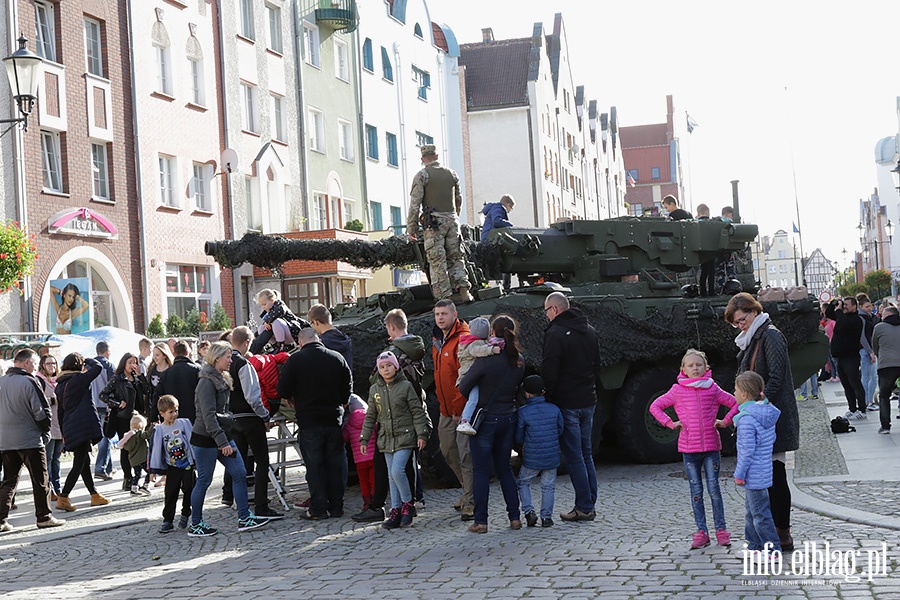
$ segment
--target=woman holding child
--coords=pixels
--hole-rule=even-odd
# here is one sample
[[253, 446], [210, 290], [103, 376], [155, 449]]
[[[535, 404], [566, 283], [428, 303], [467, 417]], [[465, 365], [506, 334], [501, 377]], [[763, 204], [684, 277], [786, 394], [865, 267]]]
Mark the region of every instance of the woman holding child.
[[509, 464], [516, 427], [516, 395], [524, 374], [524, 368], [515, 333], [516, 322], [507, 315], [497, 315], [491, 323], [492, 335], [505, 341], [502, 353], [477, 359], [459, 384], [459, 391], [466, 398], [475, 386], [479, 386], [479, 408], [486, 412], [476, 434], [470, 437], [470, 448], [473, 468], [474, 522], [468, 529], [474, 533], [487, 533], [488, 502], [491, 466], [500, 483], [506, 505], [511, 529], [521, 529], [517, 484]]
[[776, 425], [776, 438], [773, 451], [773, 483], [769, 490], [771, 510], [782, 548], [786, 552], [793, 552], [793, 541], [790, 534], [790, 517], [791, 497], [786, 474], [786, 452], [799, 449], [799, 417], [795, 397], [787, 341], [782, 332], [776, 328], [760, 303], [750, 294], [743, 292], [732, 297], [727, 306], [724, 319], [742, 332], [734, 340], [740, 350], [738, 357], [738, 375], [746, 371], [753, 371], [760, 375], [765, 382], [764, 395], [781, 413]]

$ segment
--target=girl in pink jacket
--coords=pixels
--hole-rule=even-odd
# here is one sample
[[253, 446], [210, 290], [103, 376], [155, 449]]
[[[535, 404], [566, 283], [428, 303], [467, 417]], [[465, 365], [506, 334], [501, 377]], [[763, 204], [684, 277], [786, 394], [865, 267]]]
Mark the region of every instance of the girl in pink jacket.
[[[714, 382], [705, 353], [690, 348], [684, 355], [677, 383], [666, 393], [655, 400], [650, 407], [650, 413], [665, 427], [679, 431], [678, 451], [682, 452], [686, 474], [690, 485], [693, 513], [698, 531], [692, 537], [691, 549], [697, 549], [710, 545], [704, 505], [701, 471], [705, 472], [708, 493], [712, 504], [717, 543], [722, 546], [731, 545], [730, 534], [726, 528], [723, 501], [719, 485], [719, 473], [721, 441], [717, 428], [728, 427], [739, 410], [734, 396], [723, 390]], [[723, 420], [717, 418], [720, 405], [730, 409]], [[678, 420], [673, 420], [664, 411], [673, 407]]]

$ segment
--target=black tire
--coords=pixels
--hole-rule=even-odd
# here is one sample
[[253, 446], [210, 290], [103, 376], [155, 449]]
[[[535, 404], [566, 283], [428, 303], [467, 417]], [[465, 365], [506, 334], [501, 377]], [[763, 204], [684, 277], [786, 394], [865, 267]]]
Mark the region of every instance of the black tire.
[[432, 432], [425, 449], [418, 453], [420, 468], [423, 478], [431, 487], [448, 488], [457, 488], [462, 486], [446, 462], [441, 452], [438, 431], [438, 425], [440, 418], [439, 403], [433, 388], [429, 388], [426, 393], [426, 404], [433, 427]]
[[660, 425], [649, 412], [649, 407], [654, 400], [669, 390], [676, 381], [677, 371], [669, 368], [656, 367], [637, 371], [634, 375], [630, 376], [620, 391], [613, 419], [615, 432], [619, 448], [624, 451], [624, 455], [635, 462], [646, 464], [658, 464], [676, 462], [681, 460], [677, 447], [677, 433]]

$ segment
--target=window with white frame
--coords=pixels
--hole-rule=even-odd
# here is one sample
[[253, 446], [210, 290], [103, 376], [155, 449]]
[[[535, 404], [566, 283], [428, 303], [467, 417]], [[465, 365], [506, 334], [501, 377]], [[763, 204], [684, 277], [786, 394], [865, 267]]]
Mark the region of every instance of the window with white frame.
[[184, 318], [194, 309], [211, 316], [212, 305], [211, 286], [211, 272], [210, 267], [185, 265], [167, 265], [165, 273], [166, 297], [167, 308], [169, 316], [174, 314]]
[[416, 130], [417, 143], [415, 144], [420, 147], [424, 145], [434, 144], [433, 137], [425, 133]]
[[258, 91], [256, 87], [246, 83], [241, 83], [244, 109], [243, 112], [243, 129], [248, 132], [259, 133], [258, 104]]
[[109, 171], [108, 166], [107, 144], [99, 143], [91, 143], [92, 159], [93, 198], [100, 200], [110, 200], [108, 175]]
[[262, 232], [263, 228], [263, 218], [259, 195], [254, 189], [254, 182], [252, 177], [248, 176], [244, 178], [245, 188], [244, 187], [247, 219], [247, 229], [255, 231]]
[[281, 7], [266, 3], [266, 9], [269, 33], [268, 48], [280, 54], [283, 54], [282, 31], [282, 26]]
[[62, 185], [60, 135], [58, 132], [45, 131], [41, 130], [43, 176], [45, 189], [60, 192], [64, 191]]
[[343, 221], [341, 212], [342, 208], [341, 198], [331, 198], [331, 220], [330, 224], [331, 228], [343, 228]]
[[35, 0], [36, 26], [36, 51], [37, 55], [46, 60], [56, 62], [55, 18], [54, 4], [41, 0]]
[[203, 73], [202, 68], [202, 62], [194, 58], [189, 58], [189, 64], [190, 84], [192, 103], [199, 106], [205, 106]]
[[345, 199], [343, 201], [343, 223], [345, 224], [349, 221], [354, 219], [353, 201]]
[[192, 194], [195, 209], [201, 211], [211, 212], [211, 199], [210, 195], [209, 166], [205, 164], [194, 162], [191, 183], [191, 196]]
[[102, 56], [102, 50], [101, 27], [99, 22], [93, 19], [84, 18], [86, 54], [86, 69], [91, 74], [100, 77], [104, 77], [104, 68]]
[[170, 68], [170, 55], [168, 46], [154, 45], [157, 64], [157, 91], [169, 96], [172, 96], [172, 88]]
[[415, 66], [412, 66], [413, 80], [416, 81], [418, 88], [418, 97], [423, 100], [427, 100], [428, 89], [430, 89], [430, 74], [427, 72]]
[[274, 139], [281, 141], [286, 141], [286, 130], [284, 108], [285, 107], [284, 98], [276, 94], [272, 94], [272, 114], [273, 128], [272, 135]]
[[340, 158], [349, 161], [354, 161], [354, 153], [352, 129], [352, 125], [349, 121], [338, 120], [338, 126], [339, 140]]
[[175, 157], [163, 154], [159, 154], [158, 158], [160, 183], [160, 201], [162, 205], [170, 207], [179, 207], [175, 192], [175, 184], [176, 162]]
[[319, 32], [317, 28], [304, 21], [303, 28], [304, 52], [304, 58], [307, 63], [318, 68], [322, 67], [321, 66]]
[[255, 40], [253, 16], [253, 0], [239, 0], [240, 34], [244, 37], [251, 40]]
[[395, 134], [387, 132], [386, 134], [387, 161], [388, 165], [395, 167], [399, 165], [398, 156], [397, 138]]
[[347, 43], [343, 40], [335, 39], [334, 44], [335, 74], [336, 77], [344, 81], [349, 81], [349, 48]]
[[318, 109], [309, 108], [309, 122], [308, 126], [309, 140], [309, 148], [320, 153], [325, 153], [325, 141], [324, 118], [324, 113]]
[[313, 194], [312, 221], [313, 229], [318, 230], [322, 230], [327, 229], [328, 225], [327, 216], [327, 199], [325, 195], [321, 194]]
[[378, 149], [378, 133], [376, 127], [367, 124], [365, 125], [366, 143], [366, 156], [371, 159], [378, 160], [379, 156]]

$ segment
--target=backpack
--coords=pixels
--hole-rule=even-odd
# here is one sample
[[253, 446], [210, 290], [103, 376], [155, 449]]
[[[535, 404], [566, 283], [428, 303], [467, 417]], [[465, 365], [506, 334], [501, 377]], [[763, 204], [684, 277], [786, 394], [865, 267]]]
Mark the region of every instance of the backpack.
[[831, 420], [831, 431], [835, 434], [851, 432], [855, 432], [857, 428], [850, 426], [848, 419], [842, 416], [838, 416]]

